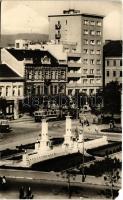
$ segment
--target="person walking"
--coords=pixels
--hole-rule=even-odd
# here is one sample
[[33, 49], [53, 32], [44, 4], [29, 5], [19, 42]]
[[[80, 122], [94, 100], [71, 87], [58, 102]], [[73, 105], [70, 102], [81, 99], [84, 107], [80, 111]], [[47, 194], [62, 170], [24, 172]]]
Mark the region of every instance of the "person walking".
[[26, 199], [33, 199], [32, 191], [30, 185], [27, 189], [26, 194]]
[[22, 185], [19, 190], [19, 199], [24, 199], [25, 198], [25, 194], [24, 187]]

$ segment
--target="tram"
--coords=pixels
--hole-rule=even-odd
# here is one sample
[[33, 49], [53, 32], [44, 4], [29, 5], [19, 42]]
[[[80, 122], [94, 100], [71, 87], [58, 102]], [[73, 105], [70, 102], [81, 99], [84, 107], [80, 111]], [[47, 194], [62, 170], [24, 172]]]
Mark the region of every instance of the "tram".
[[47, 118], [48, 121], [53, 121], [59, 119], [60, 115], [60, 111], [58, 110], [37, 110], [39, 111], [35, 111], [34, 114], [35, 122], [42, 122], [40, 121], [44, 118]]

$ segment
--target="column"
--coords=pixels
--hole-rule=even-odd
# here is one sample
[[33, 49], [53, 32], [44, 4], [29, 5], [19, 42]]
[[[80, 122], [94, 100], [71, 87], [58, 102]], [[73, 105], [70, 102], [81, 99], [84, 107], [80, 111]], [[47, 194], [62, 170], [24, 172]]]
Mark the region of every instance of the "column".
[[19, 99], [15, 98], [14, 103], [14, 119], [18, 119], [19, 115], [18, 114], [18, 100]]

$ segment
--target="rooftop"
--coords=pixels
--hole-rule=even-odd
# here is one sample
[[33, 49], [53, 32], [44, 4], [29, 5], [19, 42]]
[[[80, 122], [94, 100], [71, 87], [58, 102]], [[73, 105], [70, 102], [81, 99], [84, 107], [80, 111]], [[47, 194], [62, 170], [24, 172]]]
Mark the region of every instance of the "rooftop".
[[14, 79], [20, 79], [18, 80], [22, 79], [18, 74], [11, 69], [8, 65], [4, 64], [0, 64], [0, 80], [2, 80], [8, 78], [9, 78], [8, 81]]
[[10, 48], [12, 49], [7, 49], [9, 52], [10, 53], [14, 56], [17, 60], [22, 61], [25, 59], [23, 58], [31, 58], [40, 57], [40, 58], [44, 56], [48, 56], [49, 54], [50, 53], [44, 50], [32, 50], [18, 49]]
[[106, 16], [94, 14], [88, 13], [80, 13], [80, 10], [70, 9], [68, 10], [63, 10], [63, 14], [54, 15], [50, 15], [47, 17], [51, 17], [64, 16], [83, 16], [88, 17], [99, 18], [103, 18]]
[[104, 46], [103, 50], [105, 58], [106, 57], [122, 57], [122, 41], [120, 40], [113, 40], [115, 41], [111, 40], [109, 42], [108, 40]]

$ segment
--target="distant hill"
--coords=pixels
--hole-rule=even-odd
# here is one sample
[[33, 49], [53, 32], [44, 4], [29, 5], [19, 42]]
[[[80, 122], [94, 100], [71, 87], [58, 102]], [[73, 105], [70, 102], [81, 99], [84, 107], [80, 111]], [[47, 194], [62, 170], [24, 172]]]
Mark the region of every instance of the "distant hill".
[[29, 33], [21, 33], [19, 34], [13, 34], [9, 35], [11, 34], [5, 35], [1, 35], [1, 47], [7, 47], [9, 45], [14, 45], [16, 39], [28, 39], [34, 42], [41, 41], [39, 42], [44, 41], [48, 41], [49, 36], [47, 35], [49, 34], [45, 34], [31, 33], [27, 34]]

